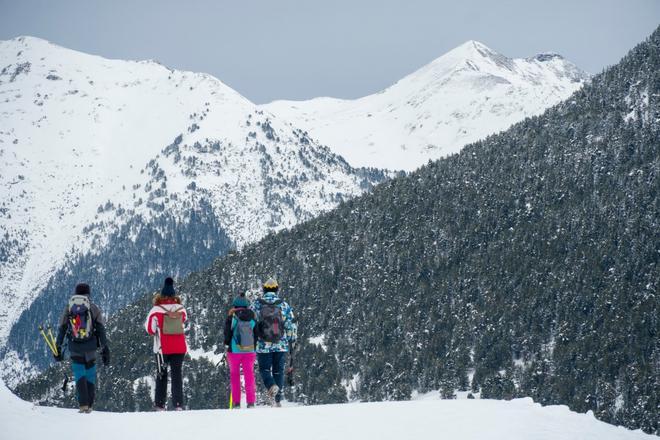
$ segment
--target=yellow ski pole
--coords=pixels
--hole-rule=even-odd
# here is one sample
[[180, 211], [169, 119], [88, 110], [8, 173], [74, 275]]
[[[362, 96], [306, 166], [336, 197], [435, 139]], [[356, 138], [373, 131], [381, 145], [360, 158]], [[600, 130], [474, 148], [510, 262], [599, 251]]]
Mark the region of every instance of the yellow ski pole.
[[43, 337], [48, 347], [54, 355], [57, 355], [57, 351], [55, 347], [51, 345], [51, 344], [42, 326], [40, 324], [38, 327], [39, 331]]
[[47, 343], [53, 354], [57, 356], [58, 355], [58, 351], [56, 346], [54, 342], [52, 341], [51, 340], [45, 332], [44, 333]]
[[48, 334], [50, 338], [50, 341], [55, 350], [55, 355], [59, 355], [59, 351], [57, 348], [56, 341], [54, 337], [52, 332], [52, 328], [50, 324], [48, 326]]
[[51, 351], [52, 353], [52, 347], [51, 347], [44, 331], [42, 326], [40, 325], [39, 324], [38, 329], [39, 331], [43, 337], [48, 347]]

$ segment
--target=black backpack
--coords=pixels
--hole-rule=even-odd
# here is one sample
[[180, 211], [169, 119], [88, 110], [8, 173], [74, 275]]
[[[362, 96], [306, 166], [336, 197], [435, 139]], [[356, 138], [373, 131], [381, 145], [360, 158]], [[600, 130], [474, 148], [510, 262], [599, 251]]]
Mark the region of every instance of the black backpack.
[[278, 343], [282, 338], [284, 334], [284, 319], [280, 305], [282, 304], [283, 300], [279, 299], [272, 303], [259, 299], [261, 306], [259, 316], [261, 316], [257, 325], [259, 337], [266, 342], [273, 343]]

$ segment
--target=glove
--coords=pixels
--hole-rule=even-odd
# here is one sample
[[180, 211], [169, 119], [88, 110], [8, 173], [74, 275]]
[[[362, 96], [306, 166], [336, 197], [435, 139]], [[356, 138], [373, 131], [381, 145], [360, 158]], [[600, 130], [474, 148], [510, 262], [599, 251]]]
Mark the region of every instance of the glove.
[[102, 360], [104, 365], [107, 366], [110, 364], [110, 351], [108, 346], [106, 345], [102, 350]]
[[60, 346], [56, 346], [57, 351], [57, 355], [54, 354], [54, 359], [58, 362], [64, 361], [63, 360], [63, 354], [62, 347]]

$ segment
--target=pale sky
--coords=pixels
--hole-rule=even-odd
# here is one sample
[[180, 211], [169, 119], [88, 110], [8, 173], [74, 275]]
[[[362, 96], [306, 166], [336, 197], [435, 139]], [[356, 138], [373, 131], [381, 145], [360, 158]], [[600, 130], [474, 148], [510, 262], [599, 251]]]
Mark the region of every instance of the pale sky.
[[154, 59], [172, 68], [210, 73], [256, 103], [262, 103], [277, 99], [306, 99], [319, 96], [355, 98], [379, 91], [467, 40], [477, 40], [508, 57], [525, 57], [546, 51], [557, 52], [592, 74], [616, 62], [630, 49], [649, 35], [660, 23], [660, 0], [456, 0], [452, 1], [390, 0], [188, 0], [0, 0], [0, 39], [9, 39], [21, 35], [37, 36], [66, 47], [110, 58], [133, 59]]

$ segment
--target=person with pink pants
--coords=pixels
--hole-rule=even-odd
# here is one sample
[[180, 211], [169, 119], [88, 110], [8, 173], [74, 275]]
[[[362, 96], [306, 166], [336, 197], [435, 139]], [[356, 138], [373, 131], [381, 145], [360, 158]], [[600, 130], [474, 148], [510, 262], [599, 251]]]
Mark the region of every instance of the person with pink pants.
[[247, 404], [248, 409], [254, 407], [256, 400], [256, 390], [254, 372], [254, 365], [256, 358], [255, 348], [256, 340], [256, 318], [254, 312], [248, 308], [249, 304], [244, 295], [239, 295], [234, 300], [225, 323], [224, 334], [224, 341], [228, 363], [230, 371], [231, 393], [233, 403], [232, 408], [240, 409], [241, 401], [240, 370], [243, 369]]

